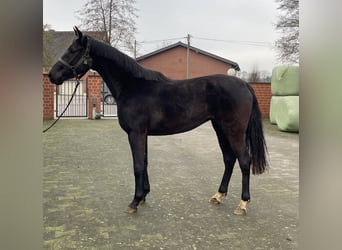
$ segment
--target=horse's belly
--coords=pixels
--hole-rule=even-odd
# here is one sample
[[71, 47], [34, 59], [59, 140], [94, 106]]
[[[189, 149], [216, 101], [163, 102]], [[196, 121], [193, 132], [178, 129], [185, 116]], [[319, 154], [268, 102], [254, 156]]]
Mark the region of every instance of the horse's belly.
[[171, 119], [165, 119], [165, 117], [163, 117], [164, 119], [157, 120], [150, 122], [150, 125], [148, 129], [148, 134], [151, 135], [167, 135], [185, 132], [193, 129], [199, 126], [210, 119], [210, 117], [206, 112], [205, 114], [188, 116], [187, 115], [179, 114], [178, 116], [174, 117]]

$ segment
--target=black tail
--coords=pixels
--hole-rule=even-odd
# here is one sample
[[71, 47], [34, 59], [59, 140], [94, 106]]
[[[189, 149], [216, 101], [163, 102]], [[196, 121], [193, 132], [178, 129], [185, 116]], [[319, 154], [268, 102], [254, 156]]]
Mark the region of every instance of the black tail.
[[258, 101], [257, 100], [253, 88], [248, 84], [250, 90], [253, 96], [253, 105], [251, 114], [249, 122], [246, 133], [246, 143], [252, 159], [252, 173], [256, 175], [261, 174], [268, 168], [268, 163], [266, 157], [267, 152], [267, 148], [263, 132], [261, 113], [259, 109]]

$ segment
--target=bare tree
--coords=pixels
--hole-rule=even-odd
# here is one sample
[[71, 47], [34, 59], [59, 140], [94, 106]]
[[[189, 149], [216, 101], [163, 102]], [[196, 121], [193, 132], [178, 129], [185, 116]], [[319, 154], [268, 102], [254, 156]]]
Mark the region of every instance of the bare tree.
[[259, 82], [260, 80], [260, 73], [258, 69], [258, 66], [255, 64], [253, 67], [253, 69], [249, 76], [249, 77], [248, 81], [251, 82]]
[[276, 30], [279, 30], [283, 35], [275, 42], [275, 46], [278, 51], [278, 58], [280, 62], [287, 63], [299, 63], [299, 0], [275, 0], [279, 5], [277, 9], [281, 12], [279, 16], [278, 21], [275, 26]]
[[134, 47], [134, 36], [136, 29], [135, 19], [137, 18], [137, 10], [134, 6], [137, 0], [87, 0], [82, 9], [78, 11], [79, 17], [82, 23], [82, 27], [90, 31], [104, 31], [106, 35], [105, 42], [113, 46], [130, 51], [133, 51]]

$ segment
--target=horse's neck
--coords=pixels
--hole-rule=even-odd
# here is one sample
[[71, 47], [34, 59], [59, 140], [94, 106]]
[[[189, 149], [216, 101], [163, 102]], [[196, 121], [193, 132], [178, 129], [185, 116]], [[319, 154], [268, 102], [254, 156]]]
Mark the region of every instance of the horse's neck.
[[123, 76], [117, 71], [117, 67], [116, 67], [109, 62], [105, 62], [108, 60], [99, 59], [95, 59], [93, 63], [93, 69], [97, 71], [101, 76], [106, 83], [112, 94], [116, 100], [120, 94], [123, 88], [124, 84], [122, 84], [123, 80]]

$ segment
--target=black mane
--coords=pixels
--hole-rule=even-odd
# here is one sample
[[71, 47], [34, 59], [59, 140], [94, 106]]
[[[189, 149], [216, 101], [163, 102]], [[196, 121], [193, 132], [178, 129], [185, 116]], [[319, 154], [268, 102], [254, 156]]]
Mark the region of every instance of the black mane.
[[125, 72], [129, 74], [135, 78], [140, 79], [148, 80], [165, 81], [169, 79], [160, 72], [146, 69], [139, 65], [135, 60], [111, 46], [106, 44], [103, 42], [89, 36], [87, 36], [91, 45], [91, 53], [101, 57], [103, 57], [112, 61]]

